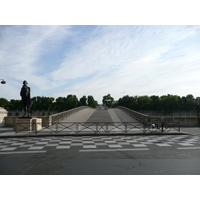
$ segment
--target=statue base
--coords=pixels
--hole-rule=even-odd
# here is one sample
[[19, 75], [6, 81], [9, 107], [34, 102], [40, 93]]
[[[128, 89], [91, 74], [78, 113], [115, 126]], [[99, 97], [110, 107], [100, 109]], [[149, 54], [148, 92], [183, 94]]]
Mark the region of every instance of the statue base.
[[32, 117], [30, 116], [23, 116], [18, 118], [22, 119], [32, 119]]
[[40, 118], [24, 117], [20, 117], [15, 120], [14, 129], [15, 132], [24, 131], [38, 131], [42, 129], [42, 119]]

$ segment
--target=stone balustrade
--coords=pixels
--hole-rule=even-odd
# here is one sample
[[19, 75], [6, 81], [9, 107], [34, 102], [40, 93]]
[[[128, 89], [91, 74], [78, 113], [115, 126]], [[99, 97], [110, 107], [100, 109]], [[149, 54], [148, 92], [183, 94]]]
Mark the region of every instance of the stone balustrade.
[[[37, 118], [41, 118], [42, 120], [42, 126], [43, 126], [47, 127], [52, 125], [53, 124], [58, 121], [58, 122], [65, 118], [66, 118], [75, 113], [79, 111], [88, 107], [89, 106], [82, 106], [69, 110], [62, 112], [47, 116], [40, 116], [42, 117], [38, 116]], [[3, 124], [7, 127], [14, 127], [16, 119], [20, 118], [18, 117], [13, 117], [9, 116], [4, 118], [5, 120], [5, 124]]]
[[[172, 116], [173, 117], [167, 116], [169, 117], [162, 117], [165, 122], [168, 123], [177, 123], [182, 127], [192, 127], [199, 126], [198, 119], [200, 123], [200, 119], [197, 118], [199, 117], [192, 117], [176, 116], [178, 117]], [[118, 106], [118, 108], [123, 110], [131, 116], [142, 123], [154, 123], [156, 119], [157, 120], [162, 118], [154, 116], [146, 115], [142, 113], [132, 110], [122, 106]]]
[[124, 111], [129, 114], [129, 115], [137, 120], [142, 123], [146, 123], [150, 121], [150, 117], [149, 116], [138, 112], [127, 108], [122, 106], [120, 106], [116, 107]]

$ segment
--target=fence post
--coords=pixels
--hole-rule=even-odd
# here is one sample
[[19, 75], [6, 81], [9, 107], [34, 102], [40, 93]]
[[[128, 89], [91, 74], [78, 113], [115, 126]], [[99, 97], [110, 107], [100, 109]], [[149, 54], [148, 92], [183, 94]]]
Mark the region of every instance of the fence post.
[[146, 133], [146, 123], [143, 123], [143, 133]]
[[106, 133], [108, 133], [108, 122], [106, 122]]
[[56, 134], [58, 134], [58, 125], [59, 121], [57, 119], [56, 124]]
[[78, 126], [78, 122], [76, 122], [76, 133], [80, 132], [79, 131]]
[[96, 135], [98, 132], [98, 122], [94, 122], [96, 123]]
[[164, 124], [165, 123], [161, 122], [161, 131], [163, 134], [164, 130]]
[[124, 122], [125, 128], [125, 133], [127, 133], [127, 122]]

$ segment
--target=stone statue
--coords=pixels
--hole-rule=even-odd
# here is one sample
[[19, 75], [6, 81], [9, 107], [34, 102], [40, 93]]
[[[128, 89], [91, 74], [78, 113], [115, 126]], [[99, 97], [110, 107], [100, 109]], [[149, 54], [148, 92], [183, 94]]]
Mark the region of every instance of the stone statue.
[[28, 84], [26, 80], [24, 82], [23, 80], [23, 85], [21, 89], [20, 96], [21, 96], [24, 109], [24, 113], [25, 112], [23, 117], [31, 117], [30, 114], [31, 101], [30, 92], [31, 91], [30, 87], [27, 86], [27, 84]]

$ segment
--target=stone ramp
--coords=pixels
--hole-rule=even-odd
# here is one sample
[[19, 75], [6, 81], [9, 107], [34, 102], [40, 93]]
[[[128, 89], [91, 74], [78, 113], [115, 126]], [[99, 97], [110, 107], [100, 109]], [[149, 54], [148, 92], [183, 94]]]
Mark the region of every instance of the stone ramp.
[[96, 110], [88, 119], [86, 122], [113, 122], [113, 121], [108, 111], [106, 110]]
[[117, 122], [137, 122], [137, 120], [136, 120], [122, 110], [116, 108], [112, 109], [104, 110], [105, 109], [100, 109], [86, 108], [60, 121], [61, 122], [87, 122], [85, 123], [92, 122], [110, 122], [108, 123]]
[[118, 122], [116, 123], [120, 122], [121, 122], [121, 121], [117, 115], [115, 109], [108, 109], [108, 111], [111, 117], [113, 122]]
[[118, 118], [119, 118], [120, 122], [129, 122], [140, 123], [141, 124], [139, 121], [132, 117], [124, 111], [120, 109], [116, 108], [113, 109], [113, 110]]
[[86, 108], [82, 110], [81, 110], [78, 112], [60, 121], [61, 122], [86, 122], [95, 111], [95, 109], [91, 108]]

